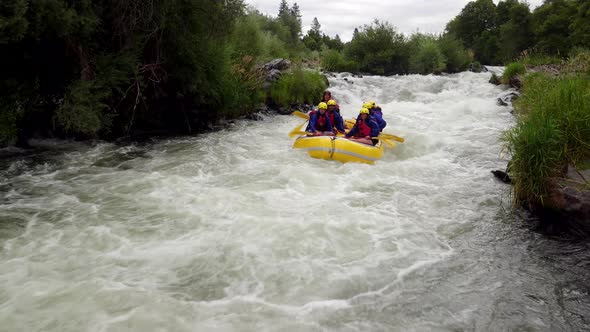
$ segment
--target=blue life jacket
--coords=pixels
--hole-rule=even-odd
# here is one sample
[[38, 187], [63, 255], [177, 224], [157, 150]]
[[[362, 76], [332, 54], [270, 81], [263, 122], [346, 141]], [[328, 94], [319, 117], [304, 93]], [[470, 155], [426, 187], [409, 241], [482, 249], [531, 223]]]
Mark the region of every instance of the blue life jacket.
[[378, 108], [374, 108], [370, 109], [370, 114], [374, 119], [377, 123], [379, 127], [380, 131], [381, 131], [386, 127], [387, 123], [383, 118], [383, 116], [382, 111], [380, 107], [376, 107]]

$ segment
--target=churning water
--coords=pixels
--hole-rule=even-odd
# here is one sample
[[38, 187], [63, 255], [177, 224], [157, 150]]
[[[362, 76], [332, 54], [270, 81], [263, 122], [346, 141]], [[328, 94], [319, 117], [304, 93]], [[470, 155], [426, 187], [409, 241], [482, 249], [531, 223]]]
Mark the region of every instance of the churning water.
[[357, 113], [363, 101], [374, 98], [383, 108], [389, 132], [406, 138], [406, 143], [388, 152], [375, 166], [312, 160], [304, 152], [292, 150], [287, 133], [303, 120], [287, 116], [270, 116], [259, 122], [237, 122], [226, 130], [204, 135], [123, 146], [106, 143], [90, 146], [44, 140], [34, 153], [17, 151], [0, 163], [0, 331], [576, 331], [589, 329], [588, 265], [590, 254], [586, 243], [560, 241], [529, 230], [523, 220], [510, 212], [509, 188], [493, 179], [489, 170], [505, 168], [499, 141], [500, 133], [515, 123], [509, 108], [497, 106], [495, 98], [503, 89], [486, 83], [490, 74], [463, 73], [449, 76], [356, 77], [331, 77], [332, 90], [347, 118]]

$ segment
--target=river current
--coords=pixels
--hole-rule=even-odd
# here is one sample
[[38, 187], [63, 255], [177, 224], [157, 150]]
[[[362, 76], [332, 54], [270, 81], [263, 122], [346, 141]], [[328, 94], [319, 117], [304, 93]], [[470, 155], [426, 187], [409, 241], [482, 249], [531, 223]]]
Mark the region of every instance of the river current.
[[121, 145], [110, 143], [89, 144], [38, 140], [33, 151], [4, 150], [0, 165], [0, 331], [574, 331], [589, 330], [590, 300], [588, 295], [590, 250], [587, 242], [542, 234], [531, 227], [526, 214], [512, 212], [508, 186], [495, 180], [489, 171], [506, 167], [506, 156], [502, 155], [500, 133], [515, 124], [510, 107], [497, 106], [496, 97], [506, 89], [487, 83], [490, 74], [462, 73], [446, 76], [353, 77], [341, 74], [330, 78], [331, 90], [347, 119], [357, 113], [363, 101], [371, 99], [383, 107], [388, 132], [407, 139], [374, 165], [348, 164], [311, 159], [304, 152], [291, 149], [292, 141], [286, 134], [303, 120], [292, 116], [264, 116], [264, 121], [236, 121], [221, 131], [195, 136]]

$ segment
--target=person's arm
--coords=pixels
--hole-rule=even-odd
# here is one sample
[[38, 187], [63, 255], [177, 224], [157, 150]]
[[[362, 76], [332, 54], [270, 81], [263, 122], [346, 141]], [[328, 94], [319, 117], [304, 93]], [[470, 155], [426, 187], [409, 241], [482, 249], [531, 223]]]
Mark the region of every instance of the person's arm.
[[371, 128], [371, 137], [378, 137], [380, 132], [380, 129], [378, 124], [374, 121], [370, 121], [368, 122]]
[[358, 130], [356, 123], [351, 130], [345, 135], [348, 139], [349, 138], [355, 135]]
[[313, 133], [317, 132], [316, 131], [317, 115], [315, 113], [311, 115], [309, 121], [308, 130], [306, 131]]
[[329, 128], [330, 133], [331, 132], [333, 131], [333, 127], [334, 127], [330, 119], [330, 117], [326, 115], [326, 124], [327, 126], [325, 127]]
[[343, 119], [339, 113], [335, 112], [335, 126], [338, 131], [343, 132], [345, 131], [344, 127], [344, 123]]
[[383, 118], [380, 118], [380, 121], [379, 126], [381, 132], [385, 127], [386, 127], [387, 123]]

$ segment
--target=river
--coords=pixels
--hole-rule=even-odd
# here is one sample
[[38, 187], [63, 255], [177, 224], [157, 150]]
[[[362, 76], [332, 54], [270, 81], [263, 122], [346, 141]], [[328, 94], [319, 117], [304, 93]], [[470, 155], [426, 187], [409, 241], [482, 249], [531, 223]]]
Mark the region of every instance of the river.
[[224, 130], [197, 136], [121, 145], [110, 143], [89, 144], [38, 140], [34, 151], [4, 150], [0, 165], [0, 331], [572, 331], [589, 330], [590, 300], [588, 296], [590, 249], [586, 241], [546, 235], [534, 230], [525, 213], [511, 211], [509, 187], [495, 180], [489, 171], [506, 167], [506, 159], [501, 153], [500, 133], [515, 123], [509, 107], [496, 106], [496, 98], [504, 89], [488, 84], [489, 74], [462, 73], [448, 76], [331, 77], [331, 89], [347, 118], [357, 113], [364, 100], [375, 99], [383, 108], [388, 132], [405, 137], [407, 142], [389, 151], [376, 165], [348, 164], [311, 159], [304, 152], [292, 150], [287, 133], [303, 120], [288, 116], [265, 116], [264, 121], [237, 121]]

